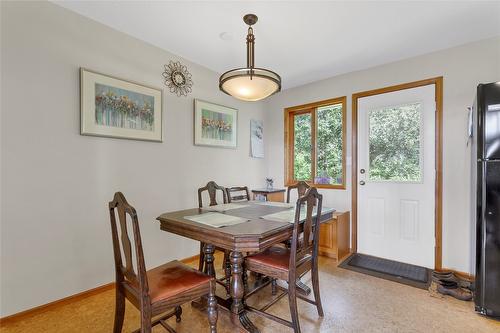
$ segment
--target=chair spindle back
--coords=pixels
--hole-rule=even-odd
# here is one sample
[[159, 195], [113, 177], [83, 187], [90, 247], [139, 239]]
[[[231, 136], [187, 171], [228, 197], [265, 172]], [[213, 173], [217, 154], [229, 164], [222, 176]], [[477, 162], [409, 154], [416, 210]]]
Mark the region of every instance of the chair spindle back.
[[[234, 187], [226, 188], [227, 196], [229, 204], [230, 203], [234, 201], [248, 201], [250, 200], [250, 196], [249, 191], [247, 186], [242, 186], [238, 187]], [[232, 193], [236, 193], [236, 195], [232, 196]]]
[[[109, 208], [115, 261], [116, 279], [117, 283], [127, 282], [135, 288], [139, 287], [142, 293], [148, 294], [148, 284], [146, 276], [146, 271], [138, 219], [136, 211], [126, 200], [124, 196], [121, 192], [116, 192], [114, 196], [113, 201], [109, 202]], [[135, 245], [132, 246], [127, 223], [127, 215], [129, 216], [132, 226], [132, 234]], [[134, 269], [132, 251], [135, 252], [137, 272]], [[120, 229], [120, 238], [119, 236], [118, 229]], [[118, 215], [118, 222], [115, 216]], [[123, 251], [124, 258], [121, 256]]]
[[305, 181], [300, 181], [296, 183], [296, 184], [288, 186], [287, 191], [287, 203], [290, 203], [290, 198], [291, 190], [296, 189], [297, 189], [298, 193], [298, 198], [299, 198], [305, 195], [307, 189], [311, 188], [310, 187]]
[[[322, 205], [322, 196], [315, 187], [311, 187], [297, 200], [296, 205], [294, 225], [291, 247], [290, 263], [290, 267], [296, 267], [309, 259], [316, 260], [318, 255], [319, 236]], [[305, 216], [301, 214], [302, 209], [306, 209]], [[314, 212], [316, 216], [312, 216]], [[303, 236], [301, 240], [301, 235]]]
[[218, 190], [222, 191], [223, 199], [223, 204], [227, 203], [226, 191], [224, 187], [218, 185], [213, 181], [209, 181], [206, 186], [203, 187], [198, 189], [198, 198], [199, 208], [203, 208], [202, 196], [202, 192], [207, 191], [209, 195], [210, 201], [209, 206], [213, 206], [218, 204], [216, 200], [217, 190]]

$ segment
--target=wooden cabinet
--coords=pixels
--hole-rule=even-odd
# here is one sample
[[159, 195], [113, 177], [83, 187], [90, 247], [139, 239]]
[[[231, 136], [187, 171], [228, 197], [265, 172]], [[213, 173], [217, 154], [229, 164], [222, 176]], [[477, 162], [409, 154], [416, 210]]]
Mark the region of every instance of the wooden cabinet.
[[322, 223], [320, 227], [319, 250], [318, 254], [337, 259], [337, 263], [341, 261], [350, 253], [350, 212], [335, 212], [333, 217], [330, 221]]
[[252, 190], [253, 195], [253, 199], [256, 200], [256, 196], [258, 195], [262, 195], [266, 197], [266, 201], [279, 202], [284, 202], [284, 195], [285, 189], [254, 189], [256, 190]]

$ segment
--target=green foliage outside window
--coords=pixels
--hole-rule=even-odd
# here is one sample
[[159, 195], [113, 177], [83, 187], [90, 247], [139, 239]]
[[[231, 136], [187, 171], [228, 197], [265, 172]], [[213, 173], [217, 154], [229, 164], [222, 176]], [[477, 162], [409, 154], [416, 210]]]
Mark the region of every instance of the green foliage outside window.
[[311, 130], [311, 114], [294, 115], [294, 180], [311, 180], [312, 153]]
[[401, 106], [371, 111], [369, 115], [369, 180], [416, 181], [421, 181], [420, 164], [420, 134], [421, 120], [420, 103], [414, 103]]
[[343, 127], [342, 120], [342, 104], [330, 105], [332, 106], [322, 107], [317, 109], [317, 155], [316, 176], [315, 183], [332, 184], [342, 184], [342, 178], [343, 143], [342, 128]]

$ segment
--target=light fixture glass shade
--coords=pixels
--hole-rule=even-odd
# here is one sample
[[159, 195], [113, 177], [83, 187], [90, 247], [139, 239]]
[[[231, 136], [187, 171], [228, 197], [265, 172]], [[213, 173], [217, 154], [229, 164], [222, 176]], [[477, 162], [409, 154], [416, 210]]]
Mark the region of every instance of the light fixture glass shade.
[[258, 68], [241, 68], [226, 72], [220, 77], [219, 86], [222, 91], [238, 99], [246, 101], [257, 101], [265, 98], [281, 90], [281, 79], [279, 75], [269, 70]]

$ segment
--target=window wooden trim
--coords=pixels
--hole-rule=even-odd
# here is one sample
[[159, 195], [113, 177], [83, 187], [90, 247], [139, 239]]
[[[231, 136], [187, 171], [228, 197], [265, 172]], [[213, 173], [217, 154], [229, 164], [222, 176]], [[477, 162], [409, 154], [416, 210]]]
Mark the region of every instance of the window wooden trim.
[[[312, 153], [312, 167], [311, 165], [312, 180], [306, 182], [310, 185], [318, 188], [337, 189], [346, 189], [346, 136], [346, 96], [290, 107], [284, 108], [284, 144], [285, 186], [294, 185], [297, 181], [293, 179], [293, 169], [294, 151], [293, 147], [294, 137], [294, 123], [292, 120], [294, 116], [307, 113], [311, 113], [311, 135], [313, 142], [311, 153]], [[316, 109], [323, 106], [333, 105], [334, 104], [342, 104], [342, 184], [314, 184], [314, 180], [316, 173], [316, 166], [317, 162], [316, 153]]]

